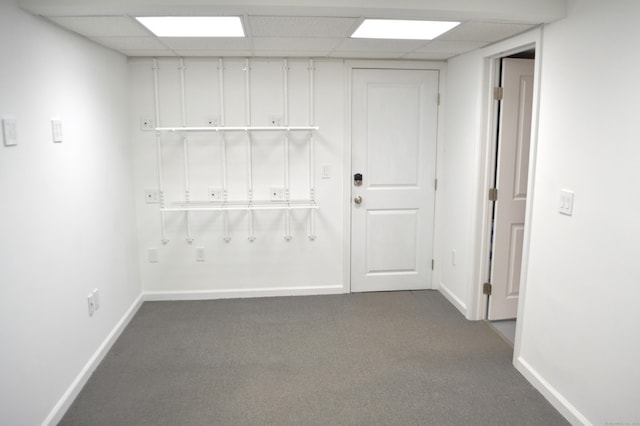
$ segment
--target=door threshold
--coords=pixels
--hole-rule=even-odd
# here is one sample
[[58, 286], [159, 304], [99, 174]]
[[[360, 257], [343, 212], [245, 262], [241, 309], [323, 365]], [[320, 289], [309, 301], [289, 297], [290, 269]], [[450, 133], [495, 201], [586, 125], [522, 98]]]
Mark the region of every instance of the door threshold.
[[495, 332], [513, 348], [515, 340], [516, 323], [517, 319], [509, 319], [511, 320], [486, 321]]

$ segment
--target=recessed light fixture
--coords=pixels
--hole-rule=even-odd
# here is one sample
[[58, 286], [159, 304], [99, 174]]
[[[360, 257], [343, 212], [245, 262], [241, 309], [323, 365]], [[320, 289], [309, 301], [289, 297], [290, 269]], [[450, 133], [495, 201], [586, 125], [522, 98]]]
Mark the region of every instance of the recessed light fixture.
[[350, 37], [355, 38], [390, 39], [421, 40], [431, 40], [448, 31], [460, 24], [460, 22], [446, 21], [395, 20], [388, 19], [365, 19], [362, 23]]
[[186, 17], [162, 16], [160, 17], [135, 17], [138, 21], [158, 37], [245, 37], [241, 19], [235, 16], [217, 16], [213, 17], [209, 16]]

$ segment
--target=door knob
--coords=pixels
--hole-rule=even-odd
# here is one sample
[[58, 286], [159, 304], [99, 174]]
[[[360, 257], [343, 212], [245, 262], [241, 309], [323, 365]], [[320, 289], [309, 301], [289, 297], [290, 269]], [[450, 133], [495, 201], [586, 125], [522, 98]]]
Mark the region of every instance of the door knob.
[[354, 199], [354, 203], [359, 205], [360, 204], [362, 203], [362, 197], [360, 196], [356, 196]]

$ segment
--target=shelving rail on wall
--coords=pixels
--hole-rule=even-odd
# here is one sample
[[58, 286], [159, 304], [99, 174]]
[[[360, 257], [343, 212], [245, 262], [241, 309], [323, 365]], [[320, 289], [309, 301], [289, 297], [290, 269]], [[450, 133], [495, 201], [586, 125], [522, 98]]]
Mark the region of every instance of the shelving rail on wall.
[[[202, 127], [188, 127], [186, 121], [185, 63], [181, 57], [179, 67], [180, 75], [181, 125], [172, 127], [156, 127], [156, 144], [158, 187], [159, 191], [161, 240], [163, 244], [168, 244], [165, 213], [183, 213], [186, 217], [186, 241], [191, 244], [194, 240], [191, 227], [191, 213], [217, 211], [222, 212], [224, 241], [231, 241], [229, 229], [229, 211], [248, 211], [248, 241], [253, 242], [255, 238], [254, 227], [254, 212], [264, 210], [284, 210], [285, 218], [284, 240], [289, 242], [292, 238], [291, 227], [291, 210], [309, 210], [308, 223], [308, 238], [315, 241], [315, 212], [318, 208], [315, 197], [315, 183], [314, 134], [319, 128], [314, 125], [314, 59], [309, 59], [309, 126], [289, 126], [289, 68], [287, 59], [283, 59], [283, 107], [284, 113], [283, 126], [251, 126], [251, 107], [250, 60], [245, 58], [245, 118], [246, 126], [225, 126], [224, 59], [218, 59], [218, 69], [220, 113], [220, 126]], [[189, 134], [205, 132], [220, 133], [222, 180], [222, 196], [220, 201], [192, 200], [190, 195], [189, 144]], [[253, 186], [252, 134], [256, 132], [281, 132], [284, 151], [284, 192], [282, 200], [270, 201], [254, 201]], [[182, 135], [184, 180], [184, 196], [183, 200], [167, 202], [165, 198], [165, 187], [163, 165], [163, 134], [176, 133]], [[227, 141], [225, 135], [229, 132], [244, 132], [246, 144], [247, 186], [245, 200], [228, 200], [227, 190], [228, 186], [227, 159], [226, 151]], [[308, 199], [290, 199], [290, 160], [289, 149], [291, 132], [307, 132], [309, 180]], [[159, 125], [160, 117], [159, 69], [157, 59], [153, 59], [154, 101], [155, 123]]]

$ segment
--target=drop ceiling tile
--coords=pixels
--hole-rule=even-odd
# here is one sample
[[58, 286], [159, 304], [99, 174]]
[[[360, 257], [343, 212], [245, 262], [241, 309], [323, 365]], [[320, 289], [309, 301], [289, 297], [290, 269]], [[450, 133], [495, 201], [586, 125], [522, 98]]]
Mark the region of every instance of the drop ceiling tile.
[[290, 50], [284, 51], [272, 51], [267, 50], [263, 51], [254, 51], [254, 57], [284, 58], [307, 58], [311, 57], [315, 58], [328, 56], [328, 52], [308, 51], [294, 51]]
[[344, 58], [367, 59], [399, 59], [406, 53], [402, 52], [393, 52], [371, 51], [334, 51], [328, 56], [333, 57]]
[[403, 59], [428, 60], [443, 61], [458, 55], [459, 54], [453, 53], [448, 53], [444, 52], [440, 53], [429, 53], [413, 52], [402, 56], [402, 60]]
[[487, 42], [481, 41], [446, 41], [435, 40], [420, 47], [411, 53], [429, 53], [433, 54], [444, 53], [448, 53], [459, 54], [483, 47], [483, 46], [487, 45]]
[[248, 57], [253, 56], [251, 50], [224, 50], [202, 49], [186, 49], [182, 50], [175, 50], [176, 55], [183, 57]]
[[340, 43], [341, 39], [339, 38], [296, 38], [274, 37], [254, 37], [253, 41], [254, 49], [257, 53], [260, 51], [294, 51], [329, 52]]
[[168, 48], [154, 37], [92, 37], [93, 40], [105, 46], [118, 50], [165, 50]]
[[499, 41], [523, 32], [536, 26], [535, 25], [511, 23], [479, 22], [465, 22], [436, 39], [440, 41], [481, 41], [492, 42]]
[[182, 50], [198, 50], [202, 49], [211, 50], [222, 50], [226, 51], [235, 50], [251, 50], [251, 43], [249, 38], [202, 38], [180, 37], [175, 38], [161, 38], [162, 43], [171, 49]]
[[355, 28], [358, 18], [340, 17], [307, 17], [285, 16], [249, 16], [249, 27], [250, 34], [254, 37], [342, 37], [349, 36], [351, 31]]
[[136, 36], [148, 36], [151, 34], [146, 29], [133, 18], [126, 16], [80, 16], [66, 17], [54, 17], [48, 18], [62, 26], [73, 31], [89, 37], [127, 36], [133, 37]]
[[338, 52], [347, 51], [354, 52], [358, 51], [369, 52], [388, 52], [407, 53], [419, 47], [424, 44], [424, 41], [418, 40], [398, 40], [376, 39], [355, 39], [347, 38], [334, 50]]
[[178, 56], [173, 51], [169, 50], [154, 50], [156, 49], [148, 50], [140, 49], [142, 50], [133, 49], [131, 50], [124, 49], [119, 51], [129, 57], [173, 57]]

